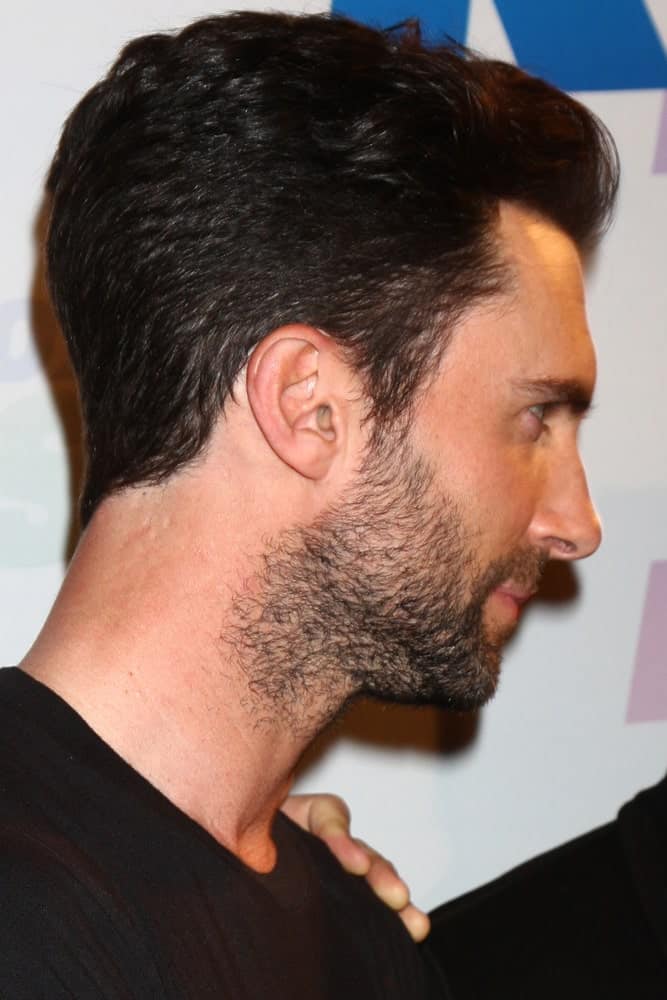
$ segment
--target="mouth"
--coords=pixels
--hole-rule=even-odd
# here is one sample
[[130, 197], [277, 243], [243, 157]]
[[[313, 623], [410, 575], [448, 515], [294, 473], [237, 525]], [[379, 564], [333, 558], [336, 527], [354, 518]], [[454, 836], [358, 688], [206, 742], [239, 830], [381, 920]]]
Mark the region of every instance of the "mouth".
[[523, 606], [533, 597], [536, 592], [536, 588], [532, 588], [528, 589], [516, 587], [511, 584], [504, 584], [492, 591], [491, 598], [495, 599], [495, 603], [500, 606], [509, 617], [516, 621], [519, 617]]

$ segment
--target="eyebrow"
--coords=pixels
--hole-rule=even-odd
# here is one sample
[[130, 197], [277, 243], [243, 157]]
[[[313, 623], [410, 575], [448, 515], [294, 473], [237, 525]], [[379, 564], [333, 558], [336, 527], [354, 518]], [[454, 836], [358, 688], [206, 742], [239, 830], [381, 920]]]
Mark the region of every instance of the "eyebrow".
[[532, 397], [538, 397], [542, 401], [558, 405], [566, 405], [574, 414], [585, 414], [592, 406], [592, 391], [586, 384], [577, 379], [563, 379], [546, 377], [535, 379], [524, 379], [514, 380], [513, 384], [520, 392]]

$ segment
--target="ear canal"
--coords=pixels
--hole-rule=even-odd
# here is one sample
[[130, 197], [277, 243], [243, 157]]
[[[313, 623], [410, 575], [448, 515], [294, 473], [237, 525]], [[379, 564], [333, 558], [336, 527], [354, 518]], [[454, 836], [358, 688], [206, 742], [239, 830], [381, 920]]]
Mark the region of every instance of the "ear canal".
[[333, 429], [332, 422], [332, 415], [331, 408], [328, 404], [323, 404], [317, 407], [316, 420], [318, 428], [323, 431], [330, 431]]

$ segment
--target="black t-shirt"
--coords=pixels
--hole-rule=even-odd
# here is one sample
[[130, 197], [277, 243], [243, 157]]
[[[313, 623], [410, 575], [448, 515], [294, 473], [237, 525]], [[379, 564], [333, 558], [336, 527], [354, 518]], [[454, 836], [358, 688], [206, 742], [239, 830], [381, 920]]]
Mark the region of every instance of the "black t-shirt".
[[5, 1000], [59, 1000], [73, 997], [88, 1000], [216, 998], [289, 1000], [422, 998], [426, 995], [425, 973], [419, 953], [396, 916], [377, 901], [362, 879], [345, 874], [324, 846], [280, 814], [274, 828], [279, 863], [268, 876], [252, 872], [156, 790], [106, 745], [62, 699], [17, 669], [0, 669], [0, 996]]

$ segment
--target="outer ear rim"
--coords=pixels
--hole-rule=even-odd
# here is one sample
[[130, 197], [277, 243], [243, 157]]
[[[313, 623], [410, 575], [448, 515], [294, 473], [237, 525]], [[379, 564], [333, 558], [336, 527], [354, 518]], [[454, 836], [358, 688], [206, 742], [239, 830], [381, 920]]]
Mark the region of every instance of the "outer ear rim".
[[[246, 374], [246, 393], [254, 419], [264, 439], [274, 454], [287, 466], [307, 479], [321, 480], [331, 471], [345, 444], [345, 428], [342, 411], [344, 398], [339, 384], [342, 367], [331, 338], [315, 328], [300, 324], [292, 324], [277, 329], [262, 340], [256, 347], [248, 362]], [[325, 407], [329, 416], [322, 415]]]

